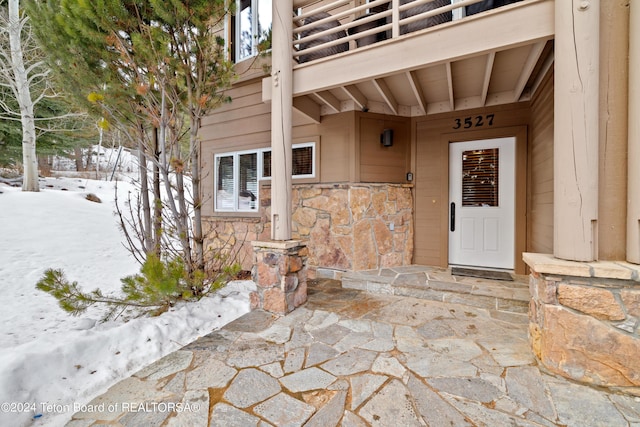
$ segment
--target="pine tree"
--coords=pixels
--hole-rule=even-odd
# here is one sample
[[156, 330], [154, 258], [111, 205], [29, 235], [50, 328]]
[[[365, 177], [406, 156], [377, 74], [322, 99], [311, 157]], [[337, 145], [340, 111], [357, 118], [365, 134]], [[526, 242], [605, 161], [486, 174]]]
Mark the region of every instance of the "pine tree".
[[201, 275], [190, 277], [182, 260], [178, 258], [164, 262], [151, 254], [142, 266], [140, 274], [129, 276], [122, 279], [122, 297], [114, 297], [105, 295], [98, 289], [88, 292], [82, 291], [77, 282], [69, 282], [61, 269], [47, 269], [40, 281], [36, 284], [36, 288], [49, 294], [58, 300], [59, 306], [65, 311], [75, 316], [85, 313], [88, 308], [97, 304], [103, 304], [109, 308], [103, 320], [107, 320], [126, 309], [136, 310], [138, 315], [149, 314], [156, 315], [165, 311], [180, 301], [192, 301], [200, 298], [219, 289], [232, 277], [237, 273], [240, 268], [236, 265], [228, 267], [218, 274], [215, 280], [208, 281]]
[[[150, 147], [148, 135], [155, 133], [149, 130], [157, 127], [162, 156], [155, 160], [164, 177], [169, 224], [165, 224], [162, 233], [175, 229], [175, 236], [181, 243], [180, 255], [189, 273], [194, 274], [204, 269], [204, 255], [201, 213], [199, 159], [199, 134], [202, 117], [225, 100], [222, 90], [230, 84], [232, 76], [231, 64], [224, 59], [224, 43], [215, 33], [220, 27], [226, 12], [224, 0], [161, 1], [157, 0], [104, 0], [97, 2], [78, 2], [69, 0], [30, 1], [30, 12], [37, 23], [40, 39], [52, 52], [52, 65], [66, 82], [73, 87], [79, 99], [90, 94], [88, 101], [111, 121], [128, 129], [128, 135], [137, 136], [141, 153], [158, 152]], [[140, 227], [144, 250], [149, 254], [152, 250], [149, 214], [152, 204], [144, 200], [148, 189], [142, 188], [144, 225]], [[194, 199], [189, 207], [183, 176], [189, 169], [192, 186], [190, 193]], [[181, 156], [180, 143], [185, 132], [190, 140], [187, 159]], [[170, 173], [176, 177], [176, 198], [169, 177]], [[145, 186], [147, 181], [144, 176], [141, 181]], [[66, 49], [55, 49], [63, 44]], [[145, 168], [146, 158], [141, 163]]]
[[86, 137], [86, 114], [80, 112], [64, 98], [57, 88], [45, 59], [45, 53], [37, 44], [31, 30], [31, 23], [24, 11], [19, 9], [18, 0], [11, 0], [6, 2], [0, 0], [0, 162], [5, 163], [18, 160], [17, 153], [21, 152], [21, 158], [24, 169], [23, 191], [38, 191], [38, 173], [36, 153], [51, 153], [70, 148], [78, 130]]

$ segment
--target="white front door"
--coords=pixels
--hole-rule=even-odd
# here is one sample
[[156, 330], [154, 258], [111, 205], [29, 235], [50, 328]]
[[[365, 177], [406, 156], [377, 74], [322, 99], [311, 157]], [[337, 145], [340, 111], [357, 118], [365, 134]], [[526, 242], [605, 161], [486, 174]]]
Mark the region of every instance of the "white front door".
[[451, 143], [449, 144], [449, 264], [456, 265], [505, 269], [514, 269], [515, 255], [515, 137]]

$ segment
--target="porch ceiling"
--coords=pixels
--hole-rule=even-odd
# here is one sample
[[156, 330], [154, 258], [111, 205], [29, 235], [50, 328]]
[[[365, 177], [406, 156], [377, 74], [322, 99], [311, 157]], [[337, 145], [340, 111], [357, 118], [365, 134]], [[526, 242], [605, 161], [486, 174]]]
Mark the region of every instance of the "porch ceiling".
[[360, 110], [404, 116], [419, 116], [524, 101], [528, 100], [553, 62], [554, 4], [552, 0], [530, 0], [467, 18], [460, 22], [452, 22], [401, 37], [358, 48], [310, 63], [298, 65], [294, 68], [294, 108], [308, 120], [319, 122], [323, 115], [352, 110]]

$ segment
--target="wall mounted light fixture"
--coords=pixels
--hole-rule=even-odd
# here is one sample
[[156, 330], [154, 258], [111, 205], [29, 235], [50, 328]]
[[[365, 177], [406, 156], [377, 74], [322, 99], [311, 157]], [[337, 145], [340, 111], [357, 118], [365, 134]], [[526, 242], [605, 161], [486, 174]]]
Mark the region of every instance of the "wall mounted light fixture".
[[383, 146], [387, 147], [391, 147], [393, 144], [393, 129], [384, 129], [381, 135], [380, 136], [380, 141]]

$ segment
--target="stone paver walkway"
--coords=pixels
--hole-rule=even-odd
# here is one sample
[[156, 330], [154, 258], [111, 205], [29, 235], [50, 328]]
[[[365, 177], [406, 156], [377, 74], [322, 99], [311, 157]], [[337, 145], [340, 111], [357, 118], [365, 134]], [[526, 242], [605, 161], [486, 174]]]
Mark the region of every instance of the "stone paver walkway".
[[351, 289], [342, 289], [337, 281], [321, 280], [310, 287], [308, 304], [281, 318], [259, 311], [252, 312], [149, 366], [116, 385], [90, 403], [86, 412], [76, 413], [67, 425], [72, 427], [98, 425], [123, 426], [317, 426], [321, 427], [398, 426], [640, 426], [640, 398], [612, 393], [581, 385], [547, 374], [538, 367], [528, 347], [526, 317], [493, 317], [490, 310], [455, 304], [389, 295], [374, 295]]

